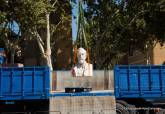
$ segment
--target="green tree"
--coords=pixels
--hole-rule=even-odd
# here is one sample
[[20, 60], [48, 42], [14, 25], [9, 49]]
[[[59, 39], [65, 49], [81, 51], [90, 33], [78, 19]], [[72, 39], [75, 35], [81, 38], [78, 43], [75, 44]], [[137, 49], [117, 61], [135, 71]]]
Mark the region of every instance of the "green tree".
[[79, 0], [77, 4], [78, 4], [78, 10], [77, 21], [78, 29], [77, 27], [78, 31], [77, 29], [77, 35], [76, 42], [79, 48], [80, 47], [88, 48], [87, 36], [88, 30], [87, 32], [88, 26], [88, 24], [85, 17], [84, 18], [84, 14], [83, 1], [81, 0]]
[[[59, 23], [60, 23], [63, 21], [68, 19], [68, 18], [65, 13], [64, 7], [69, 7], [69, 0], [68, 1], [52, 0], [2, 0], [2, 5], [0, 6], [1, 10], [0, 14], [1, 18], [1, 23], [7, 24], [13, 20], [17, 22], [20, 28], [21, 37], [25, 39], [28, 35], [29, 36], [36, 39], [37, 42], [42, 56], [42, 60], [41, 63], [48, 66], [52, 69], [51, 54], [51, 43], [50, 45], [51, 40], [50, 38], [54, 31], [56, 31], [57, 27], [59, 27]], [[55, 23], [50, 23], [50, 16], [54, 14], [55, 16], [56, 14], [59, 19], [55, 19], [58, 21]], [[40, 30], [46, 31], [46, 35], [44, 39], [43, 36], [40, 35]], [[6, 26], [4, 26], [4, 29], [6, 29]], [[1, 32], [2, 34], [5, 32]], [[6, 41], [5, 38], [4, 41]]]
[[89, 31], [90, 39], [89, 39], [91, 50], [92, 48], [91, 54], [93, 60], [93, 64], [95, 62], [97, 63], [95, 63], [98, 69], [105, 68], [111, 68], [113, 64], [115, 64], [123, 55], [122, 51], [119, 50], [121, 45], [119, 43], [122, 36], [121, 32], [120, 34], [119, 32], [121, 28], [120, 28], [124, 22], [123, 16], [122, 13], [119, 8], [121, 7], [121, 5], [117, 4], [113, 1], [106, 0], [102, 1], [98, 1], [96, 2], [87, 1], [88, 7], [86, 14], [90, 27]]
[[124, 55], [128, 55], [131, 50], [139, 49], [143, 51], [144, 51], [144, 47], [149, 44], [149, 45], [153, 45], [154, 41], [163, 43], [165, 40], [164, 31], [165, 33], [165, 22], [163, 21], [165, 18], [165, 12], [164, 1], [162, 0], [126, 0], [128, 1], [122, 0], [96, 0], [90, 1], [92, 0], [86, 0], [87, 8], [86, 13], [86, 17], [90, 26], [89, 33], [90, 31], [90, 36], [89, 43], [90, 41], [90, 46], [93, 52], [93, 57], [96, 62], [98, 68], [110, 68], [115, 64], [117, 64]]

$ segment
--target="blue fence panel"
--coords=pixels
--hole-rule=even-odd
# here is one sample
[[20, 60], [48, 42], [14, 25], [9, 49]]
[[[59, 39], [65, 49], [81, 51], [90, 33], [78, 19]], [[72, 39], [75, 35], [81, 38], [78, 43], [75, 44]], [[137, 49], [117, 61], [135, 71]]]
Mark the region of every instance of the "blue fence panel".
[[33, 99], [47, 99], [49, 98], [50, 78], [50, 72], [48, 67], [12, 67], [10, 68], [6, 67], [4, 68], [0, 68], [0, 100], [14, 100]]
[[159, 66], [153, 65], [149, 66], [145, 65], [131, 65], [129, 66], [116, 66], [115, 69], [115, 90], [115, 96], [118, 98], [154, 98], [165, 97], [165, 66]]
[[1, 87], [2, 91], [1, 89], [3, 95], [3, 93], [6, 94], [10, 94], [11, 92], [11, 88], [12, 84], [11, 86], [12, 82], [11, 78], [12, 74], [11, 69], [7, 68], [2, 68], [1, 72], [2, 70], [1, 77]]
[[120, 78], [118, 78], [118, 79], [119, 83], [118, 81], [119, 86], [119, 90], [123, 90], [124, 91], [128, 90], [128, 71], [127, 67], [121, 67], [121, 69], [123, 69], [118, 72], [120, 76]]
[[128, 78], [129, 82], [129, 85], [130, 91], [137, 91], [139, 89], [138, 84], [138, 69], [137, 71], [138, 67], [137, 66], [133, 67], [135, 66], [130, 66], [129, 69], [129, 80]]
[[151, 85], [151, 90], [156, 91], [160, 91], [160, 75], [161, 77], [160, 73], [161, 67], [159, 66], [151, 66], [151, 78], [150, 76], [151, 80], [151, 83], [150, 81]]
[[164, 94], [165, 96], [165, 66], [162, 66], [161, 75], [161, 79], [160, 79], [162, 86], [162, 94]]
[[142, 65], [140, 72], [139, 70], [140, 75], [139, 73], [140, 77], [140, 87], [142, 91], [149, 91], [150, 89], [149, 74], [150, 76], [150, 67], [149, 66], [145, 66], [143, 67]]

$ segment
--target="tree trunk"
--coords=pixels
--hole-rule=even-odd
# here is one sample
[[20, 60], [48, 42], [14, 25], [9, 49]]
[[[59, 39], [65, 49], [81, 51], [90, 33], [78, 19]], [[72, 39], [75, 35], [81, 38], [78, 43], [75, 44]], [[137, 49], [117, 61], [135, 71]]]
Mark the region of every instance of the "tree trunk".
[[11, 48], [10, 53], [11, 54], [10, 57], [10, 63], [13, 64], [14, 64], [14, 60], [15, 50], [12, 46]]
[[[37, 31], [36, 29], [34, 33], [31, 31], [32, 35], [33, 33], [34, 35], [37, 39], [37, 41], [40, 51], [42, 55], [41, 56], [41, 60], [40, 64], [42, 65], [46, 65], [46, 66], [50, 67], [50, 70], [53, 70], [52, 66], [51, 57], [51, 53], [50, 38], [50, 31], [49, 18], [50, 14], [48, 13], [46, 13], [46, 22], [47, 26], [46, 31], [46, 43], [44, 44], [41, 38], [41, 37]], [[46, 48], [44, 51], [44, 46]]]
[[47, 31], [46, 38], [46, 54], [45, 52], [47, 60], [47, 64], [50, 68], [50, 70], [53, 70], [52, 66], [51, 57], [51, 52], [50, 39], [50, 28], [49, 19], [50, 13], [46, 13], [46, 18], [47, 28], [46, 33]]

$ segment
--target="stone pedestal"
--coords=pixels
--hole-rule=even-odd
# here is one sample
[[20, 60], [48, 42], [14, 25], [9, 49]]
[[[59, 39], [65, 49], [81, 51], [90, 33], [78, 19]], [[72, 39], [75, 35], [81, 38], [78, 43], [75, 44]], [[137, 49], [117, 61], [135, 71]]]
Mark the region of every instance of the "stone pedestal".
[[84, 96], [74, 97], [76, 96], [72, 97], [51, 97], [50, 100], [50, 106], [49, 108], [50, 114], [116, 114], [115, 107], [115, 100], [114, 96]]
[[71, 72], [69, 71], [57, 71], [53, 72], [52, 79], [52, 91], [64, 91], [66, 87], [84, 87], [86, 88], [91, 87], [93, 91], [94, 90], [114, 90], [114, 82], [113, 71], [109, 70], [106, 71], [102, 70], [94, 70], [93, 75], [93, 77], [72, 77]]

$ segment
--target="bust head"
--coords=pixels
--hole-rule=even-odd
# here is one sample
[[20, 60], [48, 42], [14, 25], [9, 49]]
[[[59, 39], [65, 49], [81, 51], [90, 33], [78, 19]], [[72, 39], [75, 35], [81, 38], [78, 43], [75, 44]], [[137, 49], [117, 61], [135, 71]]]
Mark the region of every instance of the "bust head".
[[84, 48], [79, 48], [78, 51], [77, 56], [79, 65], [80, 64], [84, 64], [86, 61], [86, 54], [87, 56], [86, 51]]
[[86, 50], [83, 48], [79, 48], [77, 54], [78, 62], [79, 63], [75, 65], [72, 69], [72, 75], [75, 76], [93, 76], [93, 68], [92, 64], [86, 62], [87, 54]]

